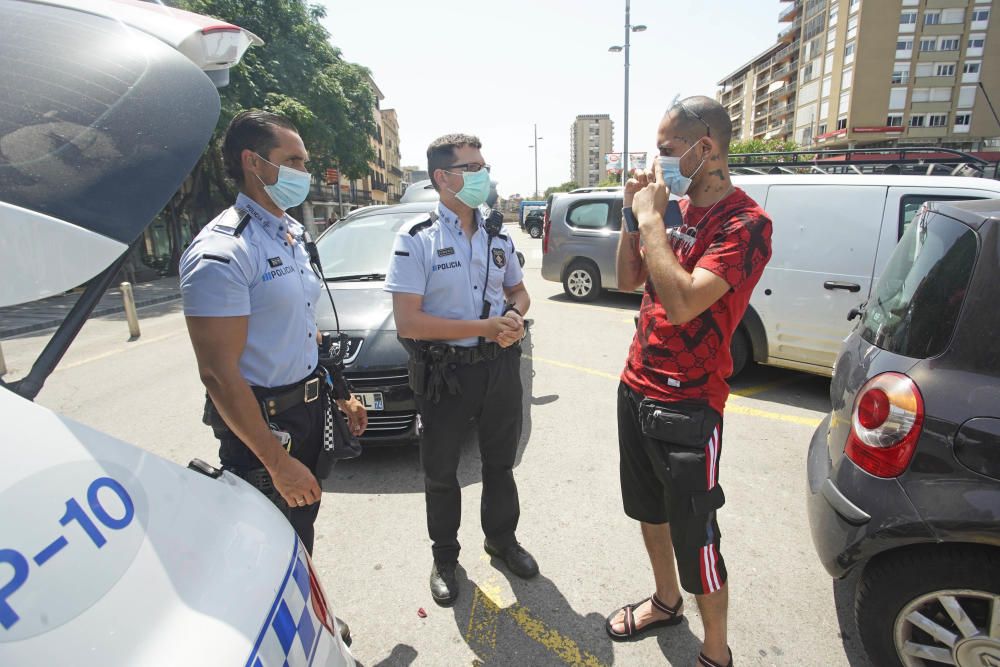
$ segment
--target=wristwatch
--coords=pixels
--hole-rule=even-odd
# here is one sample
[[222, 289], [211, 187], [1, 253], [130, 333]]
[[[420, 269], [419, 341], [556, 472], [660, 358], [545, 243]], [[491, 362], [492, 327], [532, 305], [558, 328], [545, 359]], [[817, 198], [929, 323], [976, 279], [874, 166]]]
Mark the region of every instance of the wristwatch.
[[516, 312], [519, 316], [523, 317], [523, 315], [519, 309], [515, 305], [507, 303], [503, 311], [503, 315], [510, 311]]

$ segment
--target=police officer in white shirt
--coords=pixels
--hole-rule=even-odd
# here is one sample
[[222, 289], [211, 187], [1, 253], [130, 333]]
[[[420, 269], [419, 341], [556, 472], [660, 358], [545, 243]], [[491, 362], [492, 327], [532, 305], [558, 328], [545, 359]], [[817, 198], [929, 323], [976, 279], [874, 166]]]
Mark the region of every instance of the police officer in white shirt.
[[[321, 494], [315, 471], [323, 441], [324, 418], [315, 315], [316, 300], [321, 296], [321, 281], [313, 272], [304, 244], [303, 227], [284, 211], [301, 204], [309, 192], [308, 154], [294, 125], [282, 116], [254, 110], [238, 114], [228, 127], [222, 149], [227, 170], [241, 191], [234, 205], [223, 212], [197, 235], [180, 260], [180, 282], [187, 325], [207, 393], [206, 416], [220, 442], [220, 459], [224, 468], [242, 477], [269, 496], [284, 512], [310, 554]], [[360, 434], [368, 424], [365, 409], [356, 399], [340, 402], [354, 434]]]
[[461, 514], [461, 490], [456, 476], [461, 446], [476, 424], [482, 461], [481, 518], [486, 552], [503, 560], [513, 573], [527, 579], [539, 572], [534, 558], [518, 544], [515, 533], [519, 517], [518, 496], [512, 470], [521, 429], [520, 341], [524, 334], [524, 317], [530, 304], [512, 239], [500, 229], [499, 220], [489, 225], [480, 209], [490, 192], [490, 176], [475, 136], [455, 134], [439, 138], [428, 147], [428, 172], [441, 199], [435, 214], [402, 228], [397, 237], [385, 287], [392, 294], [397, 333], [411, 353], [411, 379], [425, 427], [420, 450], [425, 479], [426, 514], [434, 561], [430, 581], [431, 594], [439, 605], [451, 605], [459, 594], [455, 573], [460, 547], [457, 537]]

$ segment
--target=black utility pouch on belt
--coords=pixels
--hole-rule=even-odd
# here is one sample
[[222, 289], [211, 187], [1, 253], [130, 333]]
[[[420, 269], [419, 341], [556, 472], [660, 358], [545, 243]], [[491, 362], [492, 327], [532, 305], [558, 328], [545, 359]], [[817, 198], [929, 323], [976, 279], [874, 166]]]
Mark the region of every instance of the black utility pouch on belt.
[[681, 402], [675, 403], [665, 403], [646, 398], [641, 401], [639, 407], [639, 414], [642, 431], [645, 436], [679, 446], [703, 449], [721, 420], [718, 414], [708, 406], [700, 403]]
[[721, 507], [726, 502], [721, 486], [717, 485], [706, 491], [705, 472], [705, 450], [715, 428], [721, 424], [721, 416], [705, 404], [688, 402], [665, 403], [646, 398], [641, 401], [639, 407], [639, 416], [643, 435], [666, 444], [664, 454], [675, 489], [689, 498], [690, 508], [694, 515], [707, 514]]

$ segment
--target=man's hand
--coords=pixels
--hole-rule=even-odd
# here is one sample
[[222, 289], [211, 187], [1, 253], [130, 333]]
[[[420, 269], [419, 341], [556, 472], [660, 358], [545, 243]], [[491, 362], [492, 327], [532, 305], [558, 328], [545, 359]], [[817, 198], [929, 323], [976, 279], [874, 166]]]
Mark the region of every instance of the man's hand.
[[272, 469], [268, 470], [272, 478], [274, 486], [291, 508], [307, 506], [319, 501], [321, 494], [319, 485], [315, 477], [303, 463], [287, 455], [282, 455]]
[[348, 422], [351, 433], [356, 436], [360, 436], [366, 429], [368, 421], [368, 416], [365, 408], [358, 399], [352, 396], [349, 400], [337, 400], [338, 405], [348, 418]]
[[[506, 316], [500, 316], [498, 317], [492, 317], [483, 321], [486, 326], [486, 332], [483, 337], [492, 342], [496, 342], [502, 345], [500, 338], [501, 334], [508, 334], [515, 332], [520, 328], [523, 332], [523, 327], [516, 324], [511, 319]], [[510, 337], [507, 335], [505, 339]]]
[[524, 337], [524, 322], [522, 316], [513, 310], [509, 310], [502, 318], [507, 320], [514, 328], [507, 332], [503, 332], [497, 337], [496, 341], [501, 347], [505, 348], [517, 343]]
[[632, 207], [635, 216], [641, 228], [645, 220], [646, 224], [658, 224], [662, 225], [669, 196], [669, 190], [663, 180], [658, 160], [654, 167], [654, 171], [641, 174], [636, 180], [641, 184], [641, 188], [635, 194]]

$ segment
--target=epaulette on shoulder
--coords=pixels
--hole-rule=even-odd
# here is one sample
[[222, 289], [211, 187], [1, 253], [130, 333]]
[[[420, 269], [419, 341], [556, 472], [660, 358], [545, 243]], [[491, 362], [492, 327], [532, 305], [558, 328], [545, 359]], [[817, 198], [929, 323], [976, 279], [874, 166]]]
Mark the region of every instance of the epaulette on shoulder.
[[249, 223], [251, 218], [249, 213], [243, 213], [243, 214], [239, 221], [235, 227], [229, 225], [218, 223], [212, 227], [212, 231], [228, 236], [239, 238]]
[[407, 230], [410, 236], [416, 236], [420, 231], [429, 227], [438, 219], [437, 213], [433, 211], [430, 211], [427, 218], [411, 224], [408, 230]]

